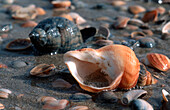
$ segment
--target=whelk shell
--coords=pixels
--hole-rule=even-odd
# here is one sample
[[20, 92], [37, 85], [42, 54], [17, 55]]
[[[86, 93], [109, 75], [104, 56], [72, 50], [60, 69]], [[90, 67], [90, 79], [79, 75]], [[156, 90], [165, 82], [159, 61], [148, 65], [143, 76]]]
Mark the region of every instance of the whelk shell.
[[129, 6], [129, 11], [133, 14], [138, 14], [146, 11], [147, 10], [143, 7], [139, 5], [135, 5], [133, 6]]
[[162, 94], [164, 101], [168, 102], [168, 100], [167, 96], [170, 96], [170, 94], [164, 89], [162, 89]]
[[131, 101], [136, 99], [143, 95], [146, 95], [147, 93], [147, 91], [143, 90], [133, 90], [126, 92], [122, 97], [121, 99], [121, 103], [125, 105], [127, 105], [131, 103]]
[[129, 89], [135, 86], [137, 82], [139, 74], [140, 66], [139, 60], [137, 59], [135, 54], [129, 47], [121, 45], [108, 45], [96, 50], [91, 48], [86, 48], [78, 50], [72, 51], [70, 51], [64, 54], [64, 57], [65, 63], [68, 67], [72, 75], [77, 81], [82, 89], [86, 90], [90, 92], [99, 92], [105, 90], [111, 90], [117, 88], [117, 87], [125, 89]]
[[55, 74], [54, 69], [56, 68], [54, 64], [49, 64], [51, 65], [45, 64], [40, 64], [38, 65], [31, 70], [30, 73], [32, 75], [41, 77], [45, 77], [50, 76], [54, 74]]
[[162, 54], [154, 53], [148, 53], [146, 57], [141, 60], [145, 65], [151, 66], [160, 70], [161, 71], [168, 71], [166, 70], [170, 69], [170, 61], [168, 57]]
[[154, 22], [158, 20], [158, 11], [156, 10], [152, 10], [154, 11], [147, 12], [145, 13], [142, 19], [142, 21], [146, 23], [147, 22]]
[[140, 65], [140, 69], [138, 82], [137, 85], [140, 86], [148, 86], [146, 85], [156, 84], [157, 82], [157, 80], [153, 77], [149, 71], [147, 71], [146, 67], [144, 67], [146, 66], [141, 63]]
[[6, 49], [12, 51], [19, 51], [24, 50], [30, 47], [31, 47], [31, 41], [28, 39], [16, 39], [10, 42], [6, 45]]

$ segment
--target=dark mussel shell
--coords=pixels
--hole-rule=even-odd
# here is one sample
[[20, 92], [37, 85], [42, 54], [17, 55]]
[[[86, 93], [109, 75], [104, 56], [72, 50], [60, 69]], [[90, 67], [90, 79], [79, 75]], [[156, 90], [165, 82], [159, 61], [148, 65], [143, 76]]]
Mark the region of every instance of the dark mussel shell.
[[46, 53], [57, 53], [55, 52], [61, 53], [65, 53], [66, 51], [73, 50], [80, 46], [83, 42], [81, 34], [77, 26], [72, 22], [65, 18], [61, 17], [51, 17], [53, 18], [49, 18], [42, 21], [35, 27], [29, 35], [30, 38], [32, 43], [38, 52], [45, 54]]
[[27, 49], [30, 47], [32, 46], [30, 45], [32, 45], [30, 40], [28, 39], [16, 39], [10, 42], [6, 45], [6, 49], [12, 51], [19, 51]]

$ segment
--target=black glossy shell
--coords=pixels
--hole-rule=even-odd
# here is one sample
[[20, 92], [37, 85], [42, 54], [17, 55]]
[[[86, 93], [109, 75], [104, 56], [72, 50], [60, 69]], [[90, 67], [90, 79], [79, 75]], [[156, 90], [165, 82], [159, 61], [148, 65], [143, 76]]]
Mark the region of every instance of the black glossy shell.
[[72, 22], [67, 19], [60, 17], [52, 17], [54, 18], [49, 18], [42, 21], [35, 27], [29, 35], [30, 38], [32, 43], [36, 49], [38, 51], [42, 53], [51, 53], [55, 52], [60, 53], [64, 53], [70, 50], [77, 49], [75, 48], [80, 47], [83, 42], [82, 37], [80, 31], [76, 25]]

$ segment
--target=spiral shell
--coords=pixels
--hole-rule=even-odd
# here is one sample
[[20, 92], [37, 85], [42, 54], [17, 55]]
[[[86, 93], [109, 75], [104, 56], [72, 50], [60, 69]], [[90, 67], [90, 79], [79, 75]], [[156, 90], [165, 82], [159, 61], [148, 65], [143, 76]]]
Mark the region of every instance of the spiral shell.
[[86, 90], [90, 92], [99, 92], [103, 90], [111, 90], [117, 88], [117, 87], [125, 89], [129, 89], [135, 86], [137, 82], [139, 74], [140, 67], [139, 60], [137, 59], [135, 54], [129, 47], [121, 45], [109, 45], [98, 49], [85, 48], [80, 50], [70, 51], [64, 54], [64, 57], [65, 63], [68, 67], [72, 75], [77, 81], [82, 89]]
[[51, 53], [56, 52], [63, 53], [69, 50], [72, 50], [80, 46], [83, 42], [81, 34], [77, 26], [72, 22], [65, 18], [59, 17], [52, 17], [54, 18], [49, 18], [42, 21], [35, 27], [29, 35], [30, 38], [32, 43], [36, 49], [38, 51], [41, 53]]

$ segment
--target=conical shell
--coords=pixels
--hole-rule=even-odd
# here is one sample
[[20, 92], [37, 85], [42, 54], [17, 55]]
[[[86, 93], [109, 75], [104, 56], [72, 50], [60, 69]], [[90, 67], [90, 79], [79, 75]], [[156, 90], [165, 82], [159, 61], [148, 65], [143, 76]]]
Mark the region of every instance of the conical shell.
[[132, 90], [127, 92], [122, 96], [121, 101], [121, 103], [125, 105], [128, 105], [132, 100], [136, 99], [141, 96], [148, 93], [146, 92], [148, 91], [142, 90]]
[[77, 81], [82, 89], [86, 90], [90, 92], [99, 92], [103, 90], [110, 90], [114, 89], [118, 87], [122, 88], [127, 89], [134, 87], [136, 85], [139, 74], [140, 65], [138, 59], [137, 59], [135, 54], [129, 47], [121, 45], [108, 45], [98, 49], [85, 48], [80, 50], [70, 51], [64, 54], [64, 57], [65, 63], [68, 67], [72, 75]]
[[146, 57], [147, 58], [142, 59], [142, 62], [146, 65], [154, 67], [162, 71], [168, 71], [166, 70], [170, 69], [170, 61], [168, 57], [162, 54], [154, 53], [148, 53]]

